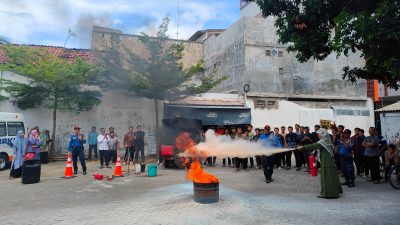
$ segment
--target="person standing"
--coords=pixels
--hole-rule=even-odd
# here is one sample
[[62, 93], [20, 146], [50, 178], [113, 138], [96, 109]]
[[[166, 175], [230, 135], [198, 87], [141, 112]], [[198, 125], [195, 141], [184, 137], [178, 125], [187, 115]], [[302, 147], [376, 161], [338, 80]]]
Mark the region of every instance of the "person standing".
[[115, 162], [113, 161], [113, 164], [115, 164], [117, 160], [118, 154], [119, 149], [120, 151], [120, 143], [118, 139], [113, 131], [112, 130], [109, 134], [108, 145], [110, 152], [114, 153], [117, 155], [113, 160], [115, 160]]
[[38, 130], [34, 129], [32, 129], [28, 138], [27, 148], [27, 152], [34, 152], [35, 154], [35, 159], [40, 160], [40, 156], [41, 150], [42, 142], [40, 138], [40, 134], [39, 134]]
[[40, 137], [42, 142], [42, 149], [40, 155], [42, 165], [43, 164], [47, 164], [48, 162], [48, 146], [50, 138], [49, 135], [49, 131], [47, 130], [43, 130], [41, 133]]
[[105, 133], [105, 129], [101, 127], [100, 131], [100, 135], [98, 135], [97, 140], [99, 152], [100, 164], [100, 169], [104, 168], [104, 164], [106, 167], [107, 168], [112, 168], [109, 166], [110, 158], [110, 153], [108, 145], [109, 136]]
[[[308, 145], [314, 143], [313, 139], [312, 138], [312, 134], [311, 134], [308, 126], [305, 126], [304, 129], [304, 133], [300, 141], [300, 145], [305, 146], [303, 145]], [[304, 150], [303, 158], [303, 162], [306, 166], [306, 168], [305, 172], [310, 172], [309, 158], [310, 154], [309, 152], [305, 151]]]
[[134, 144], [133, 146], [134, 140], [134, 130], [133, 126], [129, 126], [128, 131], [124, 136], [123, 143], [123, 144], [125, 148], [125, 155], [124, 157], [125, 165], [129, 163], [133, 162], [134, 158]]
[[[270, 148], [273, 147], [277, 148], [282, 147], [282, 146], [279, 140], [274, 134], [271, 130], [270, 126], [266, 125], [264, 128], [265, 133], [260, 136], [259, 140], [265, 148], [266, 147]], [[269, 183], [273, 181], [272, 177], [274, 164], [275, 164], [275, 160], [273, 155], [269, 156], [263, 155], [261, 157], [261, 161], [264, 172], [264, 175], [266, 179], [266, 183]]]
[[[110, 161], [111, 161], [113, 165], [115, 165], [117, 158], [117, 151], [112, 149], [108, 150], [110, 151]], [[108, 135], [110, 139], [110, 134], [113, 133], [114, 133], [115, 138], [117, 135], [115, 133], [114, 127], [110, 127], [109, 130], [109, 131]]]
[[[231, 142], [231, 140], [232, 140], [230, 136], [229, 131], [230, 130], [226, 129], [224, 131], [224, 135], [221, 136], [221, 140], [222, 142], [227, 143]], [[222, 167], [225, 167], [226, 165], [226, 161], [228, 161], [228, 167], [231, 167], [231, 158], [229, 157], [225, 158], [223, 158], [223, 163]]]
[[26, 149], [27, 141], [24, 134], [24, 131], [20, 130], [22, 131], [18, 131], [15, 139], [13, 142], [13, 158], [11, 166], [10, 177], [10, 179], [13, 179], [21, 177], [22, 173], [23, 158], [25, 154]]
[[380, 140], [379, 139], [376, 135], [375, 128], [370, 126], [369, 131], [370, 136], [366, 137], [363, 142], [363, 147], [365, 147], [364, 155], [365, 157], [366, 164], [366, 168], [370, 170], [371, 172], [371, 182], [374, 182], [374, 184], [380, 184], [379, 163], [379, 154], [378, 149]]
[[[255, 130], [255, 134], [251, 140], [249, 141], [254, 142], [258, 142], [259, 139], [261, 135], [261, 129], [257, 128]], [[256, 167], [256, 169], [260, 169], [262, 168], [261, 165], [261, 156], [259, 155], [255, 155]]]
[[92, 160], [92, 152], [93, 150], [95, 160], [99, 159], [98, 158], [97, 145], [97, 141], [98, 133], [96, 132], [96, 128], [97, 127], [93, 126], [91, 132], [88, 133], [88, 137], [89, 151], [88, 159], [91, 160]]
[[349, 188], [355, 187], [354, 180], [355, 180], [354, 171], [354, 167], [353, 162], [354, 164], [352, 148], [353, 149], [354, 144], [350, 138], [351, 132], [350, 130], [346, 129], [343, 133], [343, 137], [341, 141], [340, 142], [340, 152], [341, 166], [341, 170], [344, 176], [345, 180], [345, 182], [341, 184], [344, 185], [348, 185]]
[[[288, 127], [288, 132], [285, 137], [286, 147], [291, 148], [296, 148], [298, 145], [298, 136], [297, 134], [293, 132], [293, 127], [291, 126]], [[292, 151], [289, 151], [284, 153], [286, 165], [286, 169], [289, 170], [291, 169], [291, 165]], [[297, 170], [300, 170], [301, 166], [300, 160], [299, 162], [298, 159], [298, 155], [302, 155], [302, 152], [295, 150], [294, 152], [296, 160], [296, 164]]]
[[336, 169], [335, 162], [333, 156], [333, 146], [330, 135], [325, 129], [321, 128], [318, 134], [320, 140], [316, 143], [308, 145], [302, 146], [298, 146], [295, 150], [302, 150], [310, 152], [319, 149], [320, 151], [320, 160], [321, 164], [320, 181], [321, 189], [320, 193], [319, 198], [325, 198], [329, 199], [334, 198], [338, 198], [343, 192]]
[[[276, 154], [275, 155], [275, 163], [277, 168], [280, 169], [283, 167], [281, 166], [286, 164], [285, 163], [285, 162], [282, 163], [282, 161], [284, 161], [283, 155], [283, 153], [278, 153]], [[277, 127], [274, 128], [274, 133], [275, 137], [279, 140], [281, 148], [282, 147], [284, 146], [284, 137], [279, 132], [279, 128]]]
[[137, 130], [134, 134], [134, 139], [135, 157], [135, 163], [138, 163], [138, 155], [140, 151], [141, 159], [141, 163], [143, 164], [145, 163], [144, 146], [144, 142], [145, 132], [143, 132], [140, 125], [137, 126]]
[[86, 165], [84, 152], [84, 148], [83, 146], [86, 142], [84, 135], [80, 134], [80, 127], [76, 126], [75, 128], [74, 126], [74, 134], [71, 135], [70, 140], [68, 146], [68, 151], [72, 153], [72, 157], [74, 173], [76, 175], [78, 171], [77, 161], [78, 157], [83, 171], [83, 175], [86, 175]]
[[363, 133], [361, 133], [361, 129], [359, 128], [355, 128], [355, 133], [351, 138], [351, 139], [354, 144], [353, 146], [354, 160], [356, 166], [356, 170], [357, 176], [362, 176], [362, 172], [363, 174], [365, 170], [364, 159], [364, 148], [362, 145], [364, 138]]

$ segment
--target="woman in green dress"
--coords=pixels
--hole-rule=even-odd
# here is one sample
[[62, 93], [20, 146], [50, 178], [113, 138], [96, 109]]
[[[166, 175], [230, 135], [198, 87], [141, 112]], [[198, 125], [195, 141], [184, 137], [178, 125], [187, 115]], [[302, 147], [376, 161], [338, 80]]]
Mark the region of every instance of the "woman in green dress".
[[295, 149], [299, 150], [303, 150], [309, 152], [315, 150], [319, 150], [321, 167], [320, 170], [320, 180], [321, 190], [319, 198], [338, 198], [343, 192], [336, 169], [336, 167], [333, 155], [333, 145], [329, 133], [324, 129], [319, 129], [318, 136], [320, 140], [316, 143], [304, 146], [300, 146]]

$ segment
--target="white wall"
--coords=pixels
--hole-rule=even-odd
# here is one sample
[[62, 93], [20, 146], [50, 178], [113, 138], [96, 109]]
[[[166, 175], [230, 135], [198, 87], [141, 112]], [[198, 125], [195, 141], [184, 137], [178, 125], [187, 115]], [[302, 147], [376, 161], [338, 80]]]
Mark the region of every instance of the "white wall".
[[[75, 125], [79, 125], [82, 129], [80, 133], [87, 134], [93, 125], [98, 128], [103, 127], [107, 129], [112, 126], [115, 128], [117, 136], [122, 138], [127, 130], [129, 125], [133, 125], [136, 129], [136, 125], [141, 125], [145, 132], [155, 131], [155, 116], [153, 100], [136, 97], [125, 92], [120, 92], [115, 91], [111, 92], [104, 92], [101, 104], [90, 111], [86, 112], [61, 112], [57, 113], [56, 148], [58, 153], [65, 152], [69, 136], [72, 132]], [[9, 101], [0, 102], [0, 112], [12, 112], [24, 114], [25, 124], [26, 128], [31, 128], [36, 125], [43, 129], [49, 129], [52, 133], [52, 112], [48, 109], [32, 109], [24, 111], [18, 108], [16, 103], [14, 104]], [[20, 76], [9, 73], [3, 73], [3, 77], [14, 80], [22, 81]], [[163, 114], [163, 110], [162, 103], [159, 104], [160, 114], [160, 120]]]
[[391, 143], [394, 142], [399, 142], [400, 140], [400, 112], [386, 112], [384, 113], [380, 113], [381, 126], [382, 136], [386, 137], [387, 141]]
[[[286, 100], [278, 100], [278, 109], [265, 109], [255, 108], [252, 99], [247, 99], [247, 106], [251, 108], [252, 120], [253, 127], [263, 127], [268, 124], [273, 127], [288, 126], [294, 126], [295, 124], [299, 124], [303, 126], [309, 126], [312, 130], [315, 125], [320, 123], [320, 119], [327, 120], [331, 120], [335, 121], [337, 125], [342, 124], [347, 128], [352, 130], [357, 127], [367, 130], [369, 127], [374, 125], [374, 118], [372, 108], [370, 108], [370, 116], [351, 116], [343, 115], [337, 116], [333, 109], [318, 109], [308, 108]], [[349, 104], [348, 108], [353, 108]]]
[[252, 2], [250, 2], [242, 9], [241, 10], [241, 17], [254, 17], [261, 13], [261, 11], [259, 7], [256, 3]]

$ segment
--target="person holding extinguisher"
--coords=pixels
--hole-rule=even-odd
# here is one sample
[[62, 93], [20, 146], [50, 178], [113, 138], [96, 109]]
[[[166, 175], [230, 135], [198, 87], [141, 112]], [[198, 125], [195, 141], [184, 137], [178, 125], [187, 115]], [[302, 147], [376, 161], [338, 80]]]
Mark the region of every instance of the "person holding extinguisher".
[[321, 168], [320, 173], [320, 181], [321, 189], [320, 193], [319, 198], [328, 198], [326, 199], [338, 198], [343, 192], [342, 186], [341, 186], [337, 171], [336, 172], [336, 167], [333, 152], [333, 146], [331, 138], [329, 133], [324, 129], [319, 129], [318, 136], [320, 140], [316, 143], [297, 147], [296, 150], [298, 150], [310, 152], [319, 149], [320, 155]]

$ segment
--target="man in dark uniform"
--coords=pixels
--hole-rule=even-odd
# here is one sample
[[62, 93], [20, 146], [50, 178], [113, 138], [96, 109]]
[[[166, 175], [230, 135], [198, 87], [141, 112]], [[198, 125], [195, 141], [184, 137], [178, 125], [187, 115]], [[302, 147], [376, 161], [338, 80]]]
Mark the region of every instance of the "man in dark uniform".
[[86, 167], [83, 144], [85, 144], [86, 140], [84, 139], [84, 135], [80, 134], [80, 127], [76, 126], [75, 128], [74, 126], [74, 134], [71, 135], [70, 140], [68, 146], [68, 151], [72, 153], [72, 157], [74, 173], [76, 175], [78, 170], [77, 161], [78, 156], [79, 158], [83, 171], [83, 175], [86, 175]]

